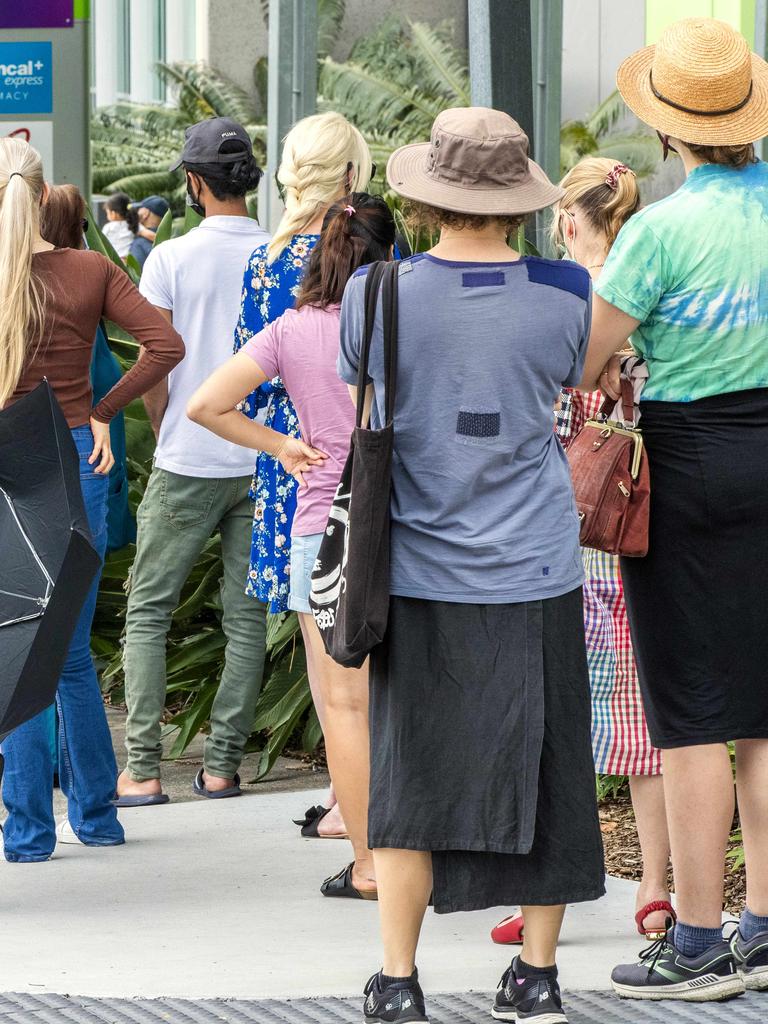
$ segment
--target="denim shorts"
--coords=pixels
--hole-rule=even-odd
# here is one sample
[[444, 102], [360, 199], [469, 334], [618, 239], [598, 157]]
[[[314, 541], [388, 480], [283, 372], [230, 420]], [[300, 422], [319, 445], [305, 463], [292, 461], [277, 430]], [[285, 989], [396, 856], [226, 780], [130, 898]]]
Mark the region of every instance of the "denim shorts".
[[290, 572], [290, 591], [288, 601], [289, 609], [302, 613], [311, 614], [311, 610], [308, 599], [311, 588], [311, 576], [324, 533], [319, 533], [312, 535], [291, 537]]

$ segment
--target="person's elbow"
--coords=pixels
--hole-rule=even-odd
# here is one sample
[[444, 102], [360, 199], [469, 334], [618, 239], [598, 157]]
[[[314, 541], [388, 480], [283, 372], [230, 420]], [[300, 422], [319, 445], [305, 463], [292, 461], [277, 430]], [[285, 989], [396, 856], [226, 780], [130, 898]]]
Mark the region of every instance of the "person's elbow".
[[192, 421], [203, 426], [208, 426], [215, 417], [215, 412], [208, 400], [206, 398], [203, 389], [198, 389], [187, 402], [186, 411], [187, 417]]

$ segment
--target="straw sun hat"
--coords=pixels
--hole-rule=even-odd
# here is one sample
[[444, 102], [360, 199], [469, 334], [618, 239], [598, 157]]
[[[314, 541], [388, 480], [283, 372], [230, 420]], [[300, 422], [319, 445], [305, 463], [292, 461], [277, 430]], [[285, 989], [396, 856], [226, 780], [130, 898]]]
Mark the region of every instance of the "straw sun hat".
[[768, 63], [751, 51], [744, 37], [723, 21], [705, 18], [689, 18], [671, 25], [662, 35], [657, 44], [645, 47], [624, 61], [617, 73], [618, 89], [629, 108], [645, 123], [662, 133], [685, 142], [701, 145], [740, 145], [756, 141], [768, 135]]
[[453, 212], [491, 216], [518, 216], [546, 208], [559, 200], [565, 192], [550, 181], [543, 170], [528, 157], [529, 145], [528, 138], [518, 124], [506, 113], [485, 107], [450, 108], [440, 113], [433, 123], [430, 142], [409, 145], [396, 149], [387, 163], [387, 180], [395, 191], [406, 198]]

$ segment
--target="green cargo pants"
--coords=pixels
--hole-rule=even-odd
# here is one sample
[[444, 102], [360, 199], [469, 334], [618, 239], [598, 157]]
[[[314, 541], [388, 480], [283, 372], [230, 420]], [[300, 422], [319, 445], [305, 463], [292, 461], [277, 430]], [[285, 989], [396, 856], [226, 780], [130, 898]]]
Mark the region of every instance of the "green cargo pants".
[[266, 606], [244, 594], [251, 548], [253, 506], [248, 496], [251, 477], [212, 479], [183, 476], [154, 467], [138, 515], [138, 537], [127, 608], [124, 660], [126, 702], [129, 710], [126, 727], [127, 769], [134, 781], [160, 778], [161, 726], [166, 694], [166, 639], [184, 583], [210, 536], [217, 531], [221, 534], [223, 561], [221, 592], [223, 608], [222, 627], [227, 640], [223, 672], [211, 713], [211, 731], [205, 742], [204, 765], [208, 774], [231, 779], [239, 768], [251, 728], [262, 679], [265, 658]]

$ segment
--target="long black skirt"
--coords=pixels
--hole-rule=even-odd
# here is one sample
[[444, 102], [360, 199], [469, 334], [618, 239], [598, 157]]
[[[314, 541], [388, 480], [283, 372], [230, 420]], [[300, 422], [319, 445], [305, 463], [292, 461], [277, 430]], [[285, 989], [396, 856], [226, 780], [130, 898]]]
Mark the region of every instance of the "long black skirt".
[[523, 904], [547, 905], [594, 900], [604, 894], [603, 850], [597, 812], [590, 732], [590, 694], [585, 649], [581, 588], [561, 597], [522, 604], [470, 605], [392, 597], [387, 641], [372, 655], [370, 688], [371, 766], [369, 837], [370, 847], [432, 851], [435, 907], [438, 913]]
[[766, 612], [766, 583], [768, 579], [768, 389], [731, 393], [688, 403], [642, 402], [641, 423], [649, 460], [651, 490], [649, 552], [645, 558], [620, 560], [628, 615], [650, 735], [660, 749], [768, 736], [768, 616]]

